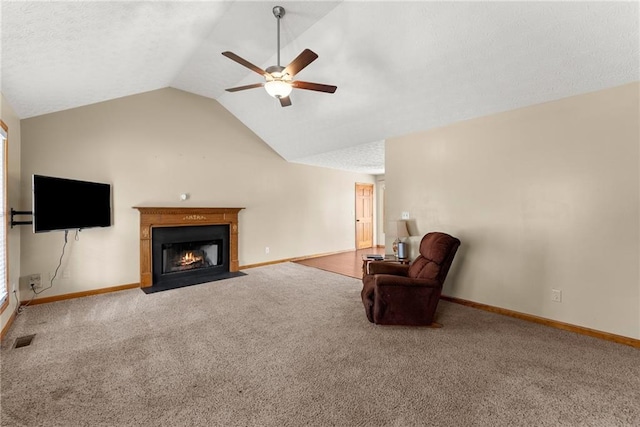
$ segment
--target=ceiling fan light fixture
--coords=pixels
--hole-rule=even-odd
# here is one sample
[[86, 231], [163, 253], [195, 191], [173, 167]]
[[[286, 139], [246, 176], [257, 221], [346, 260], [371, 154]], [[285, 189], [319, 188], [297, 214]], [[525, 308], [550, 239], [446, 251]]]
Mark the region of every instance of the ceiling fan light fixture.
[[291, 84], [287, 82], [280, 80], [272, 80], [267, 82], [266, 82], [264, 86], [267, 93], [271, 96], [275, 98], [283, 98], [288, 97], [292, 90], [293, 89]]
[[223, 55], [232, 60], [262, 76], [267, 81], [263, 83], [252, 84], [226, 89], [229, 92], [235, 92], [260, 87], [264, 87], [269, 95], [279, 100], [282, 107], [292, 106], [289, 96], [293, 88], [329, 93], [333, 93], [337, 90], [336, 86], [295, 80], [293, 80], [294, 76], [318, 58], [317, 54], [309, 49], [305, 49], [292, 61], [286, 67], [280, 66], [280, 20], [285, 14], [284, 8], [280, 6], [273, 7], [273, 13], [277, 20], [277, 65], [270, 66], [265, 70], [253, 64], [230, 51], [221, 52]]

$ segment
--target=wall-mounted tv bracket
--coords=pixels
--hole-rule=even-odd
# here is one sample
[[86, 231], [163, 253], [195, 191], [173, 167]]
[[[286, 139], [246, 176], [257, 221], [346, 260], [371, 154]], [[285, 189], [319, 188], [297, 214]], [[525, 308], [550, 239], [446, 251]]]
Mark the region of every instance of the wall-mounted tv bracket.
[[17, 211], [12, 208], [11, 207], [10, 214], [11, 216], [10, 225], [12, 229], [15, 225], [31, 225], [33, 221], [14, 221], [14, 216], [19, 215], [17, 216], [26, 215], [33, 215], [33, 211]]

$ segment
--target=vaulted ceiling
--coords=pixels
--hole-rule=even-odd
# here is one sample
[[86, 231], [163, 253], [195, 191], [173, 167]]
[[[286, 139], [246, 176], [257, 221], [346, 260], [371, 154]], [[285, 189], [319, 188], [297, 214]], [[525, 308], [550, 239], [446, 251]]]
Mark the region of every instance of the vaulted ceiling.
[[[438, 127], [456, 122], [640, 80], [639, 3], [635, 2], [425, 2], [277, 1], [129, 2], [125, 1], [33, 2], [2, 1], [1, 91], [20, 117], [26, 118], [166, 87], [172, 87], [215, 99], [288, 161], [377, 174], [384, 172], [384, 142], [387, 138]], [[225, 88], [260, 82], [262, 77], [221, 55], [222, 51], [231, 51], [262, 68], [276, 64], [276, 21], [271, 8], [281, 4], [287, 11], [281, 22], [281, 62], [285, 65], [307, 47], [320, 57], [296, 76], [301, 80], [337, 85], [335, 95], [294, 89], [291, 106], [284, 108], [261, 88], [233, 93], [225, 92]]]

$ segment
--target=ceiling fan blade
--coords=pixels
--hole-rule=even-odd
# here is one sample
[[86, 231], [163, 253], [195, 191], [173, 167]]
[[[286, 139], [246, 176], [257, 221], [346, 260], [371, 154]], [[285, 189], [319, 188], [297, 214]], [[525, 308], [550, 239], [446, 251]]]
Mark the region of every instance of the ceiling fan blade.
[[244, 59], [237, 55], [229, 51], [226, 51], [221, 53], [228, 58], [244, 66], [261, 75], [266, 76], [269, 74], [260, 68]]
[[309, 49], [306, 49], [296, 57], [290, 64], [285, 67], [284, 73], [288, 74], [292, 77], [307, 66], [316, 59], [318, 58], [318, 55]]
[[244, 90], [261, 87], [265, 86], [264, 85], [264, 83], [256, 83], [254, 84], [237, 87], [231, 88], [226, 89], [226, 91], [231, 92], [235, 92], [239, 91]]
[[283, 97], [279, 98], [281, 106], [284, 107], [293, 105], [292, 104], [290, 99], [287, 95], [287, 97]]
[[292, 84], [294, 88], [310, 90], [329, 93], [334, 93], [338, 87], [332, 85], [328, 85], [316, 83], [307, 82], [303, 81], [293, 81]]

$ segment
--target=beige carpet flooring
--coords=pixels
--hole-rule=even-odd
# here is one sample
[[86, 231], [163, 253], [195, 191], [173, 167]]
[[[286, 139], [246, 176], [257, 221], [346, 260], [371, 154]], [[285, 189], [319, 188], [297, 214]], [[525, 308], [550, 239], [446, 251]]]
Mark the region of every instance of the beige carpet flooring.
[[[634, 426], [640, 425], [640, 354], [637, 349], [446, 302], [439, 304], [437, 320], [445, 325], [442, 329], [374, 326], [367, 321], [359, 298], [360, 280], [296, 264], [288, 263], [246, 270], [247, 276], [147, 295], [137, 289], [29, 307], [16, 320], [1, 347], [1, 425], [6, 426]], [[31, 346], [12, 349], [15, 338], [29, 334], [37, 334]]]

